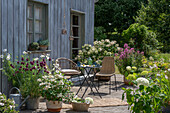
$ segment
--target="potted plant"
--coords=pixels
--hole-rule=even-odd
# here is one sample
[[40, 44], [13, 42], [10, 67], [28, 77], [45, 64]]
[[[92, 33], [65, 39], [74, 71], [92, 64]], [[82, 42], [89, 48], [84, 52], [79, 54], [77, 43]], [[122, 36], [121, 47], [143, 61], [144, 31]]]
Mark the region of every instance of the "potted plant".
[[77, 97], [74, 97], [71, 103], [74, 111], [83, 112], [84, 111], [88, 111], [88, 109], [91, 103], [92, 105], [93, 103], [93, 99], [89, 97], [87, 97], [84, 99], [80, 98], [76, 96]]
[[8, 99], [7, 99], [5, 95], [0, 92], [0, 113], [17, 113], [19, 112], [15, 110], [15, 104], [14, 100]]
[[28, 50], [30, 51], [34, 51], [39, 49], [39, 44], [37, 42], [33, 42], [29, 44]]
[[44, 50], [43, 51], [47, 50], [49, 43], [48, 39], [46, 40], [42, 40], [42, 39], [38, 41], [40, 48], [40, 50]]
[[16, 60], [16, 62], [13, 62], [9, 60], [10, 54], [5, 52], [4, 51], [3, 64], [3, 70], [5, 75], [9, 77], [8, 78], [11, 82], [12, 80], [12, 84], [14, 87], [18, 87], [20, 89], [22, 97], [25, 98], [29, 95], [30, 97], [26, 102], [27, 109], [37, 109], [39, 105], [40, 90], [39, 86], [39, 82], [37, 81], [43, 74], [44, 73], [50, 73], [47, 71], [46, 62], [46, 57], [42, 55], [44, 57], [42, 58], [36, 58], [32, 60], [29, 57], [27, 52], [22, 52], [25, 54], [21, 56], [21, 60]]
[[46, 105], [49, 112], [59, 112], [61, 110], [62, 106], [62, 101], [70, 101], [70, 97], [72, 96], [68, 96], [71, 94], [70, 89], [71, 89], [71, 85], [72, 83], [65, 78], [64, 77], [62, 73], [61, 75], [60, 71], [56, 71], [56, 67], [58, 70], [58, 66], [60, 66], [56, 64], [49, 74], [44, 75], [41, 79], [38, 79], [42, 97], [44, 97], [46, 100]]

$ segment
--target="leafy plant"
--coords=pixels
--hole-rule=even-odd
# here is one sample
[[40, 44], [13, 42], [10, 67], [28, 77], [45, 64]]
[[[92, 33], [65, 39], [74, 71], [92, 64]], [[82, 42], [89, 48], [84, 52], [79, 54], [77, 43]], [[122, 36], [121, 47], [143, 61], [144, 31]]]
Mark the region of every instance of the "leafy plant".
[[34, 50], [38, 50], [39, 48], [39, 44], [37, 42], [33, 42], [29, 44], [28, 50], [31, 50], [29, 51]]
[[72, 101], [72, 102], [76, 103], [80, 103], [93, 104], [93, 99], [89, 97], [87, 97], [84, 99], [80, 98], [76, 96], [75, 96]]
[[47, 40], [41, 40], [43, 39], [39, 40], [38, 42], [40, 46], [43, 45], [48, 46], [49, 44], [48, 38]]
[[120, 73], [126, 76], [128, 75], [128, 72], [126, 68], [128, 66], [136, 66], [137, 70], [138, 72], [138, 70], [142, 65], [142, 58], [144, 54], [144, 52], [136, 51], [135, 52], [134, 48], [130, 48], [128, 45], [128, 44], [125, 43], [124, 46], [124, 48], [120, 48], [119, 52], [115, 54], [115, 61]]
[[140, 112], [147, 113], [156, 113], [162, 110], [162, 106], [165, 106], [166, 104], [169, 100], [169, 95], [170, 87], [168, 86], [169, 84], [169, 80], [168, 82], [167, 77], [164, 72], [164, 71], [154, 68], [152, 68], [152, 70], [148, 73], [150, 74], [146, 74], [145, 78], [143, 78], [141, 77], [134, 81], [133, 82], [137, 87], [138, 88], [129, 89], [123, 88], [124, 92], [122, 95], [122, 99], [123, 101], [126, 93], [126, 98], [129, 105], [129, 108], [131, 108], [132, 113], [142, 113]]
[[[16, 60], [16, 62], [13, 62], [9, 60], [10, 54], [6, 52], [4, 52], [3, 63], [3, 70], [5, 75], [9, 77], [7, 78], [11, 81], [12, 81], [13, 86], [18, 87], [21, 91], [22, 96], [25, 97], [29, 95], [30, 95], [31, 99], [32, 98], [36, 97], [35, 98], [40, 96], [39, 83], [37, 80], [39, 78], [45, 73], [50, 73], [47, 70], [46, 64], [47, 60], [51, 60], [50, 58], [48, 59], [44, 59], [48, 56], [41, 55], [41, 58], [34, 58], [32, 61], [29, 57], [27, 52], [22, 52], [25, 54], [21, 56], [21, 60]], [[32, 87], [33, 86], [35, 87]]]
[[135, 49], [140, 51], [144, 51], [146, 57], [155, 55], [157, 49], [159, 49], [158, 46], [159, 48], [159, 43], [157, 39], [156, 40], [156, 35], [153, 31], [149, 30], [148, 29], [145, 25], [141, 25], [137, 23], [130, 25], [130, 27], [126, 30], [123, 31], [122, 36], [122, 37], [126, 39], [126, 43], [127, 42], [129, 43], [131, 47], [135, 48]]
[[58, 64], [54, 64], [54, 66], [52, 70], [51, 71], [48, 69], [50, 73], [49, 74], [45, 74], [45, 75], [38, 79], [39, 83], [39, 84], [41, 91], [42, 96], [46, 98], [49, 102], [50, 100], [53, 101], [70, 101], [71, 96], [72, 98], [72, 93], [70, 91], [72, 83], [66, 79], [63, 75], [58, 69], [59, 69], [59, 65]]
[[7, 99], [5, 95], [0, 92], [0, 112], [3, 113], [17, 113], [19, 112], [15, 110], [15, 104], [14, 100], [8, 99]]
[[105, 40], [98, 41], [94, 41], [94, 46], [93, 46], [86, 44], [83, 46], [82, 45], [82, 50], [79, 50], [77, 57], [75, 57], [75, 60], [77, 60], [81, 62], [82, 63], [88, 64], [86, 63], [88, 63], [87, 60], [89, 57], [92, 59], [93, 63], [96, 62], [97, 64], [101, 64], [102, 62], [102, 58], [103, 60], [104, 56], [113, 56], [115, 52], [117, 52], [119, 48], [119, 43], [118, 45], [116, 41], [110, 41], [109, 39], [105, 39]]

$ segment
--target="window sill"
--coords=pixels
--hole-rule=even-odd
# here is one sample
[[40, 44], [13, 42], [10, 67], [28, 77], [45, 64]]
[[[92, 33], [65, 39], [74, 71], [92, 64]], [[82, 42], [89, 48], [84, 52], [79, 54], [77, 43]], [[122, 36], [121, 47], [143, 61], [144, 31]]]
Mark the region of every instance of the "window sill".
[[46, 51], [41, 50], [37, 50], [35, 51], [27, 51], [29, 55], [30, 54], [40, 53], [44, 53], [43, 54], [51, 52], [51, 50], [44, 50]]

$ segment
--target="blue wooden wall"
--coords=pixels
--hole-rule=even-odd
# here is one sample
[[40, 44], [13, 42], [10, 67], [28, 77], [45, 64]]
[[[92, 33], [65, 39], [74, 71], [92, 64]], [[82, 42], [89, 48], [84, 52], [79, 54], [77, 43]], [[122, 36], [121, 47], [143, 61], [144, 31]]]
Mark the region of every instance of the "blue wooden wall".
[[[84, 12], [85, 16], [85, 43], [92, 44], [94, 39], [93, 37], [94, 35], [94, 0], [65, 0], [65, 8], [66, 20], [65, 18], [67, 33], [66, 35], [62, 35], [61, 32], [64, 19], [64, 0], [30, 0], [32, 1], [41, 2], [39, 3], [47, 4], [48, 6], [48, 36], [50, 43], [50, 47], [48, 48], [52, 51], [48, 54], [51, 54], [51, 57], [55, 59], [59, 57], [63, 57], [70, 58], [70, 42], [69, 38], [70, 34], [70, 13], [71, 9], [79, 11]], [[26, 25], [27, 6], [28, 0], [0, 0], [0, 54], [2, 54], [2, 49], [7, 49], [9, 53], [13, 54], [12, 55], [13, 60], [14, 58], [15, 60], [16, 56], [21, 56], [23, 51], [27, 51], [26, 33], [27, 23]], [[0, 72], [0, 91], [7, 93], [9, 89], [8, 87], [7, 77], [3, 75], [1, 71]], [[31, 54], [31, 57], [34, 57], [42, 53], [38, 53], [36, 54]], [[2, 63], [0, 60], [0, 68], [2, 67]]]

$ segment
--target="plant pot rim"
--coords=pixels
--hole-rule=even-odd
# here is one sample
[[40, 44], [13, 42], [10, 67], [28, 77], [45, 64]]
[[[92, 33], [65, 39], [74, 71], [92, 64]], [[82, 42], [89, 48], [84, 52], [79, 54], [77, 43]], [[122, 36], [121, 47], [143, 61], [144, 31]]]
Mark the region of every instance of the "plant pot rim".
[[48, 47], [48, 45], [38, 45], [41, 47]]
[[91, 104], [84, 103], [72, 102], [70, 103], [77, 104], [84, 104], [82, 105], [86, 104], [89, 105]]

